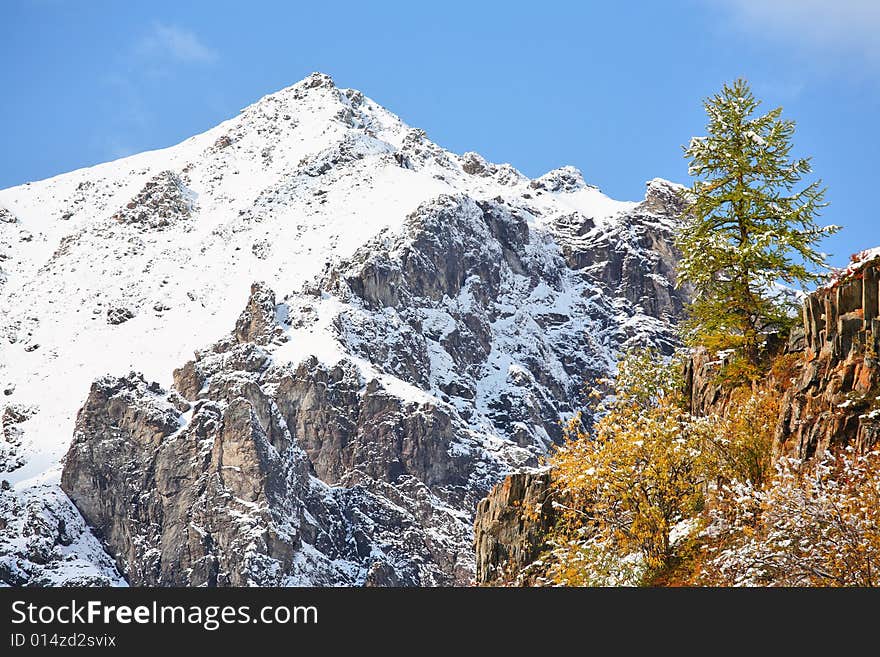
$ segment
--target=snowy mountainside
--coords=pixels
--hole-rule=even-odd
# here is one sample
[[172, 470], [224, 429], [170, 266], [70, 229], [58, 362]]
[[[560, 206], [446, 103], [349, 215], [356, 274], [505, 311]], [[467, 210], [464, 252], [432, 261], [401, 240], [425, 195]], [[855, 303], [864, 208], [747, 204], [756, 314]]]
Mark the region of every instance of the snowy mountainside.
[[[581, 404], [583, 380], [608, 373], [622, 347], [650, 344], [669, 349], [684, 297], [674, 287], [671, 233], [681, 205], [673, 184], [655, 179], [642, 203], [614, 202], [567, 166], [531, 180], [508, 165], [491, 164], [473, 152], [457, 157], [356, 91], [338, 89], [326, 75], [316, 74], [265, 98], [214, 129], [174, 146], [0, 192], [0, 380], [4, 441], [0, 444], [1, 476], [15, 486], [5, 495], [52, 500], [42, 517], [87, 519], [128, 581], [150, 584], [231, 583], [229, 571], [242, 570], [240, 583], [443, 584], [467, 582], [473, 572], [469, 525], [475, 503], [503, 473], [532, 463], [560, 436], [559, 421]], [[0, 529], [0, 579], [87, 583], [120, 581], [83, 528], [81, 557], [93, 570], [51, 567], [71, 558], [62, 541], [41, 557], [10, 538], [13, 522]], [[108, 511], [135, 481], [145, 497], [180, 478], [171, 471], [183, 453], [191, 460], [191, 487], [176, 489], [180, 502], [168, 507], [167, 492], [150, 501], [169, 521], [157, 534], [139, 534]], [[113, 482], [105, 492], [89, 488], [102, 462], [146, 463], [159, 458], [170, 470]], [[236, 466], [204, 461], [206, 452], [182, 451], [194, 435], [202, 445], [248, 445]], [[75, 436], [63, 482], [77, 509], [56, 486], [71, 436]], [[251, 468], [253, 481], [228, 481], [229, 468]], [[186, 565], [171, 544], [182, 542], [190, 547]], [[250, 331], [254, 312], [270, 328]], [[146, 426], [160, 443], [138, 442]], [[124, 445], [107, 439], [122, 432], [131, 437]]]
[[[325, 76], [318, 76], [262, 100], [232, 120], [172, 148], [143, 154], [0, 192], [0, 203], [17, 221], [3, 224], [2, 243], [5, 278], [2, 295], [3, 332], [0, 385], [15, 391], [4, 400], [41, 407], [27, 428], [40, 436], [28, 464], [14, 478], [30, 478], [53, 466], [66, 448], [81, 394], [66, 394], [70, 389], [84, 390], [94, 378], [108, 372], [135, 368], [163, 381], [178, 362], [228, 329], [246, 298], [250, 283], [260, 279], [286, 289], [315, 274], [332, 254], [350, 252], [380, 228], [392, 224], [426, 197], [448, 188], [429, 175], [413, 176], [381, 153], [404, 141], [408, 129], [395, 117], [365, 100], [357, 115], [347, 96], [334, 87]], [[127, 206], [145, 196], [146, 187], [170, 174], [184, 186], [192, 208], [164, 226], [114, 219], [114, 215], [136, 216]], [[368, 161], [353, 159], [345, 180], [331, 185], [331, 177], [312, 177], [314, 161], [353, 157], [349, 143], [364, 145], [356, 154], [379, 149]], [[135, 315], [123, 324], [107, 323], [108, 314], [121, 307]]]

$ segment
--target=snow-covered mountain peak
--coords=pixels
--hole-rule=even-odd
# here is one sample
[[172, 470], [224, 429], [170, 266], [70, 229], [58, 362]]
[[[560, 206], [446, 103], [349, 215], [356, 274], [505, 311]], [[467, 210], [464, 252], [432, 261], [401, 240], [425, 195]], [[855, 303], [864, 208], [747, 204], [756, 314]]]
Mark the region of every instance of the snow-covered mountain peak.
[[296, 84], [266, 96], [217, 127], [170, 147], [0, 191], [0, 269], [0, 387], [11, 392], [2, 401], [39, 409], [24, 432], [34, 440], [25, 467], [15, 470], [14, 479], [31, 477], [53, 466], [65, 448], [78, 405], [91, 380], [106, 373], [136, 368], [165, 383], [175, 364], [228, 329], [245, 299], [252, 280], [263, 280], [279, 291], [289, 291], [318, 274], [329, 260], [346, 256], [382, 230], [396, 230], [419, 204], [440, 194], [464, 194], [479, 200], [497, 199], [519, 210], [533, 226], [552, 225], [555, 217], [576, 213], [601, 226], [637, 204], [613, 201], [585, 182], [577, 168], [563, 167], [531, 181], [509, 165], [490, 163], [476, 153], [453, 155], [357, 90], [337, 88], [329, 76], [316, 72]]
[[[442, 524], [441, 546], [420, 575], [404, 567], [399, 581], [466, 581], [469, 565], [443, 561], [467, 546], [471, 506], [505, 470], [532, 462], [560, 437], [559, 422], [583, 403], [583, 379], [611, 371], [619, 349], [646, 343], [669, 349], [683, 298], [674, 288], [674, 250], [671, 239], [678, 199], [671, 184], [651, 181], [645, 201], [618, 202], [587, 183], [577, 169], [565, 166], [532, 180], [508, 164], [493, 164], [475, 152], [454, 155], [357, 90], [337, 88], [327, 75], [316, 73], [241, 110], [234, 118], [176, 145], [0, 191], [0, 475], [31, 499], [59, 480], [60, 463], [77, 426], [77, 444], [85, 446], [109, 421], [112, 433], [159, 404], [169, 445], [182, 435], [202, 436], [241, 394], [257, 406], [281, 459], [287, 440], [301, 445], [293, 485], [311, 490], [328, 524], [340, 522], [328, 502], [348, 505], [356, 494], [336, 489], [357, 483], [372, 491], [369, 504], [393, 506], [429, 545]], [[344, 568], [324, 563], [330, 581], [362, 581], [370, 565], [351, 555]], [[300, 553], [301, 581], [319, 581], [308, 569], [327, 555]], [[115, 378], [131, 370], [150, 385], [148, 394]], [[394, 438], [380, 446], [386, 413], [394, 417]], [[254, 342], [253, 317], [273, 337]], [[415, 510], [424, 499], [436, 517], [425, 520]], [[91, 482], [86, 458], [77, 485]], [[404, 514], [398, 494], [416, 505]], [[134, 415], [112, 415], [127, 404]]]

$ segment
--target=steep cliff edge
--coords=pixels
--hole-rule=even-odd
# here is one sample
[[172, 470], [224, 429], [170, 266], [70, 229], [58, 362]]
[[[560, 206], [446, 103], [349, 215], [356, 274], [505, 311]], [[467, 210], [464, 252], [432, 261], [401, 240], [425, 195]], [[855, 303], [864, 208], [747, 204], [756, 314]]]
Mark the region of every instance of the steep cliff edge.
[[528, 568], [539, 556], [544, 546], [545, 537], [555, 521], [555, 511], [551, 494], [551, 473], [547, 470], [516, 473], [507, 477], [493, 488], [488, 496], [478, 503], [474, 528], [476, 553], [476, 583], [481, 584], [509, 582], [521, 585], [531, 583]]
[[810, 295], [804, 302], [803, 315], [805, 336], [802, 369], [783, 399], [783, 412], [776, 434], [776, 449], [778, 453], [805, 459], [834, 447], [850, 445], [863, 452], [875, 447], [880, 433], [880, 311], [880, 253], [854, 264], [841, 278], [828, 287]]
[[[880, 254], [873, 250], [854, 258], [853, 264], [846, 270], [837, 274], [831, 283], [806, 296], [802, 309], [802, 327], [795, 329], [784, 351], [791, 356], [788, 367], [770, 370], [767, 381], [782, 394], [782, 411], [775, 433], [774, 454], [807, 459], [836, 447], [851, 446], [863, 453], [877, 444], [880, 416], [880, 365], [877, 358], [880, 341]], [[729, 390], [717, 378], [724, 361], [714, 357], [703, 350], [696, 350], [688, 363], [685, 376], [693, 414], [700, 416], [712, 413], [724, 414], [729, 398]]]

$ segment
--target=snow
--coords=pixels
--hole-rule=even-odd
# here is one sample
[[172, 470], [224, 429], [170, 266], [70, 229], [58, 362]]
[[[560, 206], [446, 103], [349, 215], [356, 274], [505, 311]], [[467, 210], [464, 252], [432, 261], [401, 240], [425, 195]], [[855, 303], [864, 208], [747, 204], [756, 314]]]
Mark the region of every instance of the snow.
[[[252, 282], [262, 279], [280, 295], [296, 290], [373, 239], [400, 234], [414, 209], [444, 193], [516, 206], [530, 228], [529, 257], [555, 268], [562, 255], [552, 233], [554, 222], [573, 213], [591, 219], [594, 227], [583, 239], [600, 239], [639, 204], [609, 199], [571, 166], [554, 170], [533, 181], [509, 165], [492, 164], [472, 152], [461, 157], [444, 150], [361, 93], [337, 88], [317, 73], [289, 88], [270, 94], [213, 129], [172, 146], [0, 191], [0, 391], [8, 391], [0, 401], [37, 411], [20, 425], [24, 466], [1, 474], [22, 495], [57, 488], [63, 456], [73, 435], [75, 417], [95, 378], [137, 370], [168, 389], [174, 369], [230, 331], [246, 302]], [[542, 329], [536, 316], [612, 317], [624, 331], [649, 333], [659, 328], [659, 320], [607, 307], [601, 292], [569, 272], [555, 290], [543, 283], [532, 289], [528, 277], [512, 275], [496, 304], [504, 311], [491, 325], [493, 345], [486, 374], [477, 385], [474, 441], [489, 450], [503, 450], [505, 441], [491, 425], [489, 403], [504, 391], [518, 390], [511, 382], [532, 376], [520, 364], [523, 358], [544, 359], [543, 339], [567, 340], [573, 331], [589, 333], [591, 348], [579, 356], [599, 369], [612, 370], [616, 355], [608, 343], [608, 327], [597, 322]], [[391, 394], [411, 403], [460, 404], [461, 400], [442, 401], [441, 386], [456, 376], [450, 355], [438, 343], [457, 327], [449, 312], [470, 309], [472, 281], [444, 308], [419, 307], [425, 333], [429, 335], [430, 382], [425, 389], [381, 369], [343, 343], [334, 323], [342, 313], [357, 311], [325, 293], [313, 301], [313, 322], [287, 326], [285, 342], [270, 347], [274, 362], [296, 364], [312, 356], [329, 365], [345, 358], [357, 365], [364, 382], [375, 379]], [[173, 180], [169, 194], [179, 194], [180, 204], [162, 225], [138, 223], [138, 203], [153, 180]], [[547, 363], [553, 379], [569, 380], [561, 361]], [[110, 323], [109, 316], [130, 316], [120, 323]], [[466, 441], [454, 449], [472, 449]]]
[[287, 341], [275, 349], [274, 354], [276, 362], [287, 362], [298, 363], [313, 355], [321, 362], [330, 365], [334, 365], [345, 356], [342, 346], [334, 336], [331, 329], [332, 322], [341, 310], [341, 305], [337, 299], [324, 294], [314, 309], [319, 319], [316, 323], [308, 327], [296, 328], [290, 328], [286, 330]]
[[587, 188], [561, 197], [558, 202], [596, 220], [597, 224], [607, 226], [615, 216], [634, 209], [638, 203], [617, 201], [608, 197], [596, 188]]
[[[45, 586], [54, 586], [100, 582], [105, 585], [126, 586], [125, 582], [99, 542], [88, 528], [82, 517], [67, 497], [56, 485], [33, 486], [18, 496], [6, 491], [0, 492], [0, 514], [9, 523], [2, 531], [10, 537], [0, 541], [0, 567], [7, 572], [6, 578], [20, 579]], [[57, 541], [58, 534], [64, 534], [65, 540]]]
[[873, 248], [867, 249], [856, 254], [851, 258], [852, 262], [850, 266], [857, 269], [862, 267], [867, 263], [880, 258], [880, 247], [875, 247]]
[[[277, 289], [289, 290], [318, 273], [329, 258], [348, 254], [386, 226], [396, 226], [422, 200], [450, 188], [430, 175], [420, 175], [395, 165], [376, 163], [408, 130], [396, 117], [369, 102], [366, 118], [376, 135], [390, 138], [385, 148], [364, 149], [370, 152], [342, 182], [296, 175], [296, 165], [308, 154], [327, 150], [350, 135], [353, 129], [332, 117], [347, 104], [337, 89], [318, 87], [302, 93], [303, 83], [268, 97], [212, 130], [167, 149], [145, 153], [42, 181], [0, 191], [0, 205], [8, 209], [19, 222], [0, 224], [8, 281], [0, 290], [0, 388], [14, 387], [14, 394], [2, 401], [36, 405], [40, 411], [24, 425], [26, 466], [7, 476], [14, 482], [24, 482], [51, 471], [48, 480], [57, 480], [57, 465], [72, 435], [74, 418], [92, 380], [106, 373], [137, 370], [167, 386], [172, 371], [199, 349], [228, 331], [245, 302], [251, 282], [263, 279]], [[146, 232], [110, 220], [156, 173], [168, 170], [184, 176], [197, 208], [190, 219], [160, 231]], [[105, 312], [116, 305], [131, 308], [136, 317], [118, 326], [105, 323]], [[268, 256], [256, 258], [252, 247], [259, 242], [271, 245]], [[217, 151], [212, 147], [223, 135], [232, 135], [232, 144]], [[260, 154], [268, 147], [274, 151], [269, 165]], [[59, 219], [70, 208], [76, 208], [70, 220]], [[23, 230], [34, 236], [29, 242], [19, 240]], [[77, 186], [88, 184], [88, 193], [78, 195]], [[328, 190], [317, 201], [314, 193], [321, 187]], [[377, 141], [358, 132], [371, 145]]]
[[765, 139], [755, 132], [751, 130], [747, 130], [744, 134], [747, 139], [751, 140], [755, 144], [762, 147], [766, 145]]
[[825, 287], [830, 288], [847, 279], [861, 270], [869, 263], [874, 261], [880, 259], [880, 247], [875, 247], [853, 254], [850, 258], [850, 264], [845, 268], [838, 269], [834, 270], [829, 281]]

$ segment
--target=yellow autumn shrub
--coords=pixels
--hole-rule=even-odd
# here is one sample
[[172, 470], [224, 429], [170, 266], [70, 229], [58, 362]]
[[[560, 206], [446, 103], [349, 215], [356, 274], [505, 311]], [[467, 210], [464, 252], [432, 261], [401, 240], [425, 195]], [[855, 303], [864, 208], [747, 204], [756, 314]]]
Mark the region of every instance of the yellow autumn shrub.
[[567, 440], [552, 457], [560, 520], [551, 541], [555, 546], [549, 576], [558, 584], [636, 583], [645, 573], [669, 566], [675, 555], [672, 534], [675, 525], [695, 515], [703, 501], [699, 435], [692, 430], [683, 399], [679, 363], [662, 361], [649, 352], [631, 354], [622, 360], [614, 387], [614, 397], [600, 410], [601, 416], [592, 431], [586, 431], [579, 417], [567, 426]]
[[724, 415], [716, 415], [692, 420], [692, 429], [700, 435], [707, 477], [718, 482], [731, 481], [749, 482], [760, 488], [773, 474], [772, 446], [781, 407], [781, 394], [766, 385], [750, 388], [738, 388], [731, 392], [731, 397]]
[[632, 353], [620, 361], [618, 377], [611, 385], [612, 395], [599, 407], [593, 427], [577, 417], [566, 426], [566, 441], [549, 459], [554, 473], [554, 497], [558, 519], [547, 541], [553, 547], [542, 559], [548, 582], [562, 586], [703, 584], [729, 586], [880, 586], [880, 452], [859, 455], [850, 450], [815, 461], [773, 460], [772, 447], [783, 395], [767, 381], [732, 390], [723, 413], [695, 419], [688, 412], [679, 362], [664, 360], [651, 353]]

